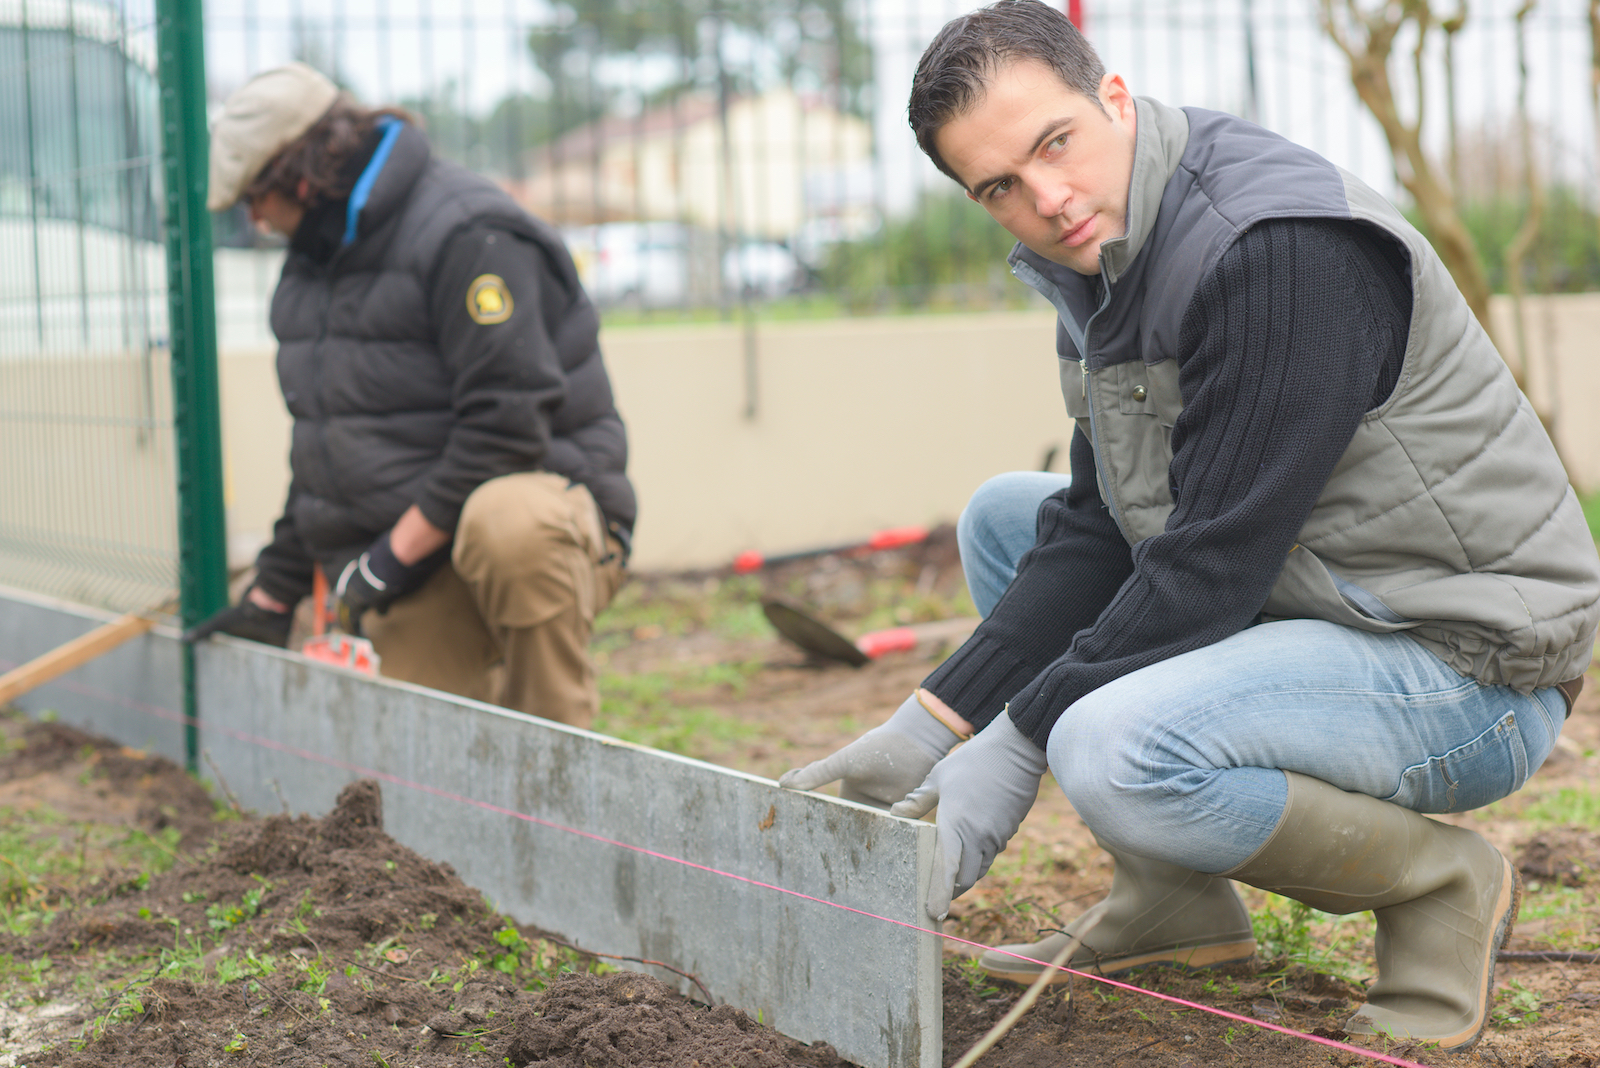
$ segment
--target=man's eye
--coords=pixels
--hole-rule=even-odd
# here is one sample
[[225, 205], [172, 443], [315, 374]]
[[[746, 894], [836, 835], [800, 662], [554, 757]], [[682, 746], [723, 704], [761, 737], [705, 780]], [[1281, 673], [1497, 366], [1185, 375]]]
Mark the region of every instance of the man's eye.
[[1068, 135], [1063, 133], [1050, 142], [1050, 146], [1057, 148], [1064, 148], [1068, 139]]
[[1013, 183], [1013, 180], [1008, 178], [995, 183], [991, 190], [991, 197], [1001, 194], [1009, 190]]

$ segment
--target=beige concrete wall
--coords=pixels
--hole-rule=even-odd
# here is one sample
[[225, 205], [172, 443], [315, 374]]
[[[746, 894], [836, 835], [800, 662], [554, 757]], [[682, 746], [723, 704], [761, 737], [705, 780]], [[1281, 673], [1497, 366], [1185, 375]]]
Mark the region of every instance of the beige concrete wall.
[[272, 526], [282, 511], [289, 484], [288, 454], [291, 422], [278, 385], [275, 366], [275, 348], [257, 345], [223, 350], [219, 353], [219, 377], [222, 411], [224, 474], [230, 566], [247, 566], [270, 537]]
[[[635, 565], [651, 569], [717, 566], [747, 548], [773, 552], [853, 540], [882, 527], [953, 520], [980, 481], [999, 471], [1037, 467], [1048, 447], [1062, 448], [1055, 469], [1064, 470], [1070, 427], [1061, 405], [1050, 312], [837, 320], [759, 325], [755, 337], [758, 407], [755, 419], [745, 418], [745, 336], [737, 323], [609, 330], [602, 339], [619, 406], [630, 430], [630, 472], [642, 498]], [[269, 534], [287, 491], [288, 419], [275, 383], [271, 350], [246, 348], [225, 351], [220, 359], [231, 553], [236, 563], [248, 562]]]
[[175, 584], [177, 515], [169, 362], [165, 350], [130, 351], [0, 358], [0, 582], [84, 604], [141, 607], [166, 598]]
[[[1600, 491], [1600, 294], [1589, 293], [1526, 298], [1523, 307], [1523, 330], [1530, 358], [1526, 362], [1526, 389], [1537, 410], [1550, 426], [1573, 484], [1583, 492]], [[1496, 297], [1492, 306], [1497, 339], [1510, 364], [1518, 367], [1519, 339], [1512, 302], [1506, 297]]]
[[757, 416], [745, 418], [744, 343], [736, 326], [617, 331], [604, 339], [620, 408], [631, 429], [632, 471], [642, 497], [637, 559], [641, 568], [724, 564], [744, 548], [774, 552], [849, 541], [880, 527], [953, 520], [981, 480], [1006, 469], [1036, 468], [1050, 445], [1062, 447], [1057, 469], [1063, 469], [1070, 428], [1060, 397], [1051, 313], [916, 317], [760, 326], [756, 336]]
[[[756, 329], [757, 416], [745, 418], [744, 338], [736, 323], [608, 330], [602, 339], [621, 411], [630, 427], [631, 470], [642, 500], [636, 566], [650, 569], [717, 566], [746, 548], [774, 552], [849, 541], [880, 527], [953, 520], [976, 485], [1000, 471], [1037, 468], [1047, 448], [1061, 446], [1055, 469], [1064, 471], [1070, 430], [1059, 395], [1051, 311], [963, 316], [924, 316], [763, 324]], [[278, 514], [287, 486], [287, 424], [267, 348], [225, 351], [222, 362], [225, 444], [234, 553], [247, 562]], [[1557, 407], [1557, 438], [1579, 488], [1600, 489], [1600, 293], [1530, 301], [1525, 312], [1532, 354], [1531, 392], [1542, 408]], [[1496, 301], [1505, 348], [1515, 351], [1508, 304]]]

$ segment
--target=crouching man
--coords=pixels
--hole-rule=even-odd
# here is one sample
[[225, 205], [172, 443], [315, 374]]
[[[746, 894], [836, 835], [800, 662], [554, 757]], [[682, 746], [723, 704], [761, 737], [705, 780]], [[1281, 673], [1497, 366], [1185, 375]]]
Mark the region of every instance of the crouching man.
[[372, 638], [385, 675], [585, 727], [599, 706], [595, 673], [587, 648], [594, 619], [621, 583], [637, 506], [626, 472], [627, 444], [597, 340], [599, 320], [558, 234], [485, 179], [434, 156], [425, 134], [398, 108], [363, 108], [313, 68], [293, 64], [260, 74], [229, 97], [212, 127], [208, 203], [217, 212], [244, 200], [256, 225], [288, 237], [288, 253], [270, 311], [280, 385], [293, 421], [289, 499], [243, 599], [186, 635], [191, 641], [216, 632], [285, 645], [295, 604], [312, 591], [316, 565], [334, 582], [345, 623]]
[[[1032, 806], [1047, 768], [1116, 864], [1109, 909], [1070, 964], [1115, 972], [1160, 960], [1200, 966], [1248, 957], [1255, 949], [1233, 879], [1336, 913], [1376, 912], [1378, 978], [1345, 1029], [1468, 1048], [1489, 1018], [1496, 950], [1508, 939], [1520, 895], [1514, 867], [1478, 834], [1422, 816], [1478, 808], [1518, 790], [1552, 750], [1591, 657], [1600, 609], [1600, 560], [1566, 475], [1541, 425], [1432, 248], [1382, 196], [1315, 154], [1236, 117], [1133, 97], [1062, 14], [1037, 0], [1004, 0], [948, 23], [922, 57], [911, 92], [910, 123], [929, 157], [1017, 239], [1011, 269], [1055, 304], [1063, 397], [1076, 423], [1068, 477], [1006, 475], [984, 486], [963, 517], [963, 557], [984, 622], [888, 722], [827, 759], [784, 776], [783, 785], [807, 790], [841, 778], [841, 793], [917, 818], [937, 807], [939, 853], [927, 904], [935, 920], [986, 872]], [[1060, 936], [988, 952], [981, 962], [993, 973], [1028, 980], [1065, 944]]]

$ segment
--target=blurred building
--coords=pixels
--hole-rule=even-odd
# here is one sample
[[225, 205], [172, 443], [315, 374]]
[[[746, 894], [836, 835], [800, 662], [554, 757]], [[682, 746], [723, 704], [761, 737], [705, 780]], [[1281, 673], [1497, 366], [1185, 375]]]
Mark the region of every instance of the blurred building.
[[723, 120], [715, 96], [690, 95], [631, 117], [609, 117], [575, 129], [531, 155], [528, 180], [509, 183], [510, 192], [530, 211], [563, 226], [599, 224], [624, 220], [667, 221], [773, 241], [790, 241], [809, 231], [859, 236], [877, 225], [871, 188], [872, 134], [867, 121], [786, 89], [730, 101], [727, 111], [728, 151], [724, 155]]

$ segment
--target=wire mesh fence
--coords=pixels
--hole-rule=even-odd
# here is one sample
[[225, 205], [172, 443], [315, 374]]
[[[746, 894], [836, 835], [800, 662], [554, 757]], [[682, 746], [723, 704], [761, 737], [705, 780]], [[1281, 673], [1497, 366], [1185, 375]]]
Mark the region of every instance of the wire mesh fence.
[[[208, 0], [203, 7], [208, 91], [214, 105], [257, 72], [296, 58], [320, 68], [366, 104], [401, 104], [421, 119], [437, 151], [494, 178], [527, 208], [561, 228], [610, 325], [688, 317], [762, 317], [1017, 307], [1037, 299], [1003, 268], [1010, 239], [919, 155], [903, 114], [916, 57], [944, 21], [975, 6], [968, 0], [492, 0], [468, 6], [449, 0]], [[120, 609], [154, 600], [176, 584], [174, 447], [164, 272], [155, 0], [0, 0], [0, 582]], [[1420, 137], [1455, 189], [1497, 288], [1520, 269], [1534, 290], [1593, 288], [1600, 280], [1595, 219], [1595, 113], [1588, 17], [1574, 1], [1483, 0], [1453, 32], [1401, 30], [1391, 65], [1399, 107], [1409, 116], [1425, 105]], [[1406, 203], [1384, 132], [1352, 90], [1349, 64], [1320, 19], [1345, 0], [1086, 0], [1072, 3], [1105, 60], [1139, 95], [1240, 113], [1319, 151]], [[242, 208], [216, 218], [216, 326], [221, 352], [271, 347], [267, 307], [284, 251], [251, 230]], [[1527, 262], [1516, 268], [1502, 253], [1528, 220], [1532, 184], [1544, 191], [1542, 219]], [[1521, 142], [1534, 144], [1531, 184]]]
[[[1003, 306], [1030, 299], [999, 263], [1010, 240], [920, 156], [904, 120], [905, 99], [917, 57], [943, 22], [976, 6], [968, 0], [685, 0], [659, 4], [564, 0], [510, 0], [465, 6], [434, 0], [336, 0], [319, 6], [211, 0], [206, 11], [213, 89], [220, 96], [255, 71], [297, 57], [319, 67], [368, 103], [403, 104], [424, 119], [437, 150], [499, 180], [526, 208], [563, 228], [592, 292], [618, 322], [697, 309], [712, 315], [754, 298], [770, 314]], [[1136, 94], [1243, 114], [1330, 157], [1403, 202], [1384, 132], [1354, 94], [1348, 61], [1322, 25], [1320, 0], [1086, 0], [1073, 4], [1110, 69], [1124, 74]], [[1421, 136], [1436, 157], [1450, 157], [1492, 266], [1526, 212], [1517, 139], [1518, 62], [1516, 0], [1488, 0], [1451, 35], [1431, 31], [1413, 72], [1414, 29], [1401, 31], [1392, 65], [1401, 109], [1427, 108]], [[1595, 118], [1591, 103], [1589, 26], [1584, 10], [1569, 1], [1533, 5], [1522, 21], [1530, 111], [1543, 180], [1559, 188], [1546, 222], [1552, 240], [1592, 214]], [[1546, 285], [1591, 286], [1600, 281], [1593, 249], [1558, 253], [1571, 263], [1547, 274]], [[230, 221], [225, 244], [252, 243], [242, 217]], [[240, 328], [263, 317], [240, 304]]]
[[73, 0], [0, 4], [0, 516], [0, 582], [94, 605], [129, 608], [164, 598], [177, 585], [174, 450], [168, 367], [164, 261], [159, 239], [159, 129], [153, 9], [137, 4], [117, 6]]

